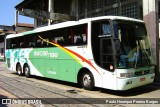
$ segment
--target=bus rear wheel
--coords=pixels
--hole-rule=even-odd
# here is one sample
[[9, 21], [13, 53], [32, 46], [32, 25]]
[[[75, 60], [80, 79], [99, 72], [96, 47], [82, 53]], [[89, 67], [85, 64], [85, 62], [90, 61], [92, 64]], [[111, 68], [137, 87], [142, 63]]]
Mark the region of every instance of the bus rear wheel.
[[17, 70], [16, 70], [18, 75], [21, 76], [22, 76], [22, 69], [20, 64], [17, 65]]
[[89, 72], [84, 72], [81, 77], [81, 84], [84, 89], [89, 90], [93, 90], [94, 88], [94, 80], [93, 75]]
[[28, 65], [25, 65], [24, 68], [24, 72], [26, 77], [29, 78], [30, 76], [30, 69]]

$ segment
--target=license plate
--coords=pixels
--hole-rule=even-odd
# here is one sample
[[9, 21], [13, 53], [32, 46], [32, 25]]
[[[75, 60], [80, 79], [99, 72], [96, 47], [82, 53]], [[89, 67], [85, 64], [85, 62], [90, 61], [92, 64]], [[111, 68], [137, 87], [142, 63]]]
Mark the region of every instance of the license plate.
[[145, 81], [145, 78], [140, 78], [140, 82]]

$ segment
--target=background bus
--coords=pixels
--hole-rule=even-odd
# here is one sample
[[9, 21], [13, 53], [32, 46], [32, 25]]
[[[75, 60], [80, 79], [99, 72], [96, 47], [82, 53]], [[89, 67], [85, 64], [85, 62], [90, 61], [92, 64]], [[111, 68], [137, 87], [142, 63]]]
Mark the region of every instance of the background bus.
[[6, 38], [6, 63], [9, 69], [17, 72], [18, 75], [24, 75], [27, 77], [33, 75], [50, 78], [76, 83], [80, 83], [84, 89], [91, 90], [95, 87], [98, 87], [115, 90], [127, 90], [136, 87], [151, 83], [153, 82], [155, 74], [154, 73], [154, 65], [153, 58], [150, 46], [149, 36], [147, 34], [145, 26], [143, 21], [138, 20], [124, 17], [114, 16], [104, 16], [102, 17], [90, 18], [77, 21], [73, 21], [65, 22], [44, 27], [38, 28], [32, 31], [24, 32], [26, 33], [8, 35]]

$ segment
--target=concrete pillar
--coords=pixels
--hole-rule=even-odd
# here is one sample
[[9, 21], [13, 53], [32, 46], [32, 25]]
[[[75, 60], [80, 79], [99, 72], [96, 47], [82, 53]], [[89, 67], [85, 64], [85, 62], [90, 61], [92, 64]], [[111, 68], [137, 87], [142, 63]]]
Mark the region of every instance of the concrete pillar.
[[159, 81], [160, 83], [160, 79], [159, 64], [159, 49], [158, 42], [159, 38], [158, 31], [159, 33], [158, 29], [159, 31], [158, 20], [158, 0], [143, 0], [143, 18], [146, 24], [147, 30], [150, 36], [151, 41], [151, 45], [153, 53], [154, 59], [156, 66], [155, 72], [156, 74], [155, 80], [156, 82]]
[[6, 48], [6, 36], [7, 34], [5, 32], [4, 39], [4, 61], [6, 61], [6, 50], [5, 52]]
[[71, 10], [70, 15], [72, 16], [76, 16], [76, 19], [78, 19], [78, 0], [72, 0], [71, 3]]
[[15, 15], [15, 29], [14, 29], [16, 33], [17, 31], [16, 27], [17, 29], [18, 19], [19, 12], [20, 11], [16, 10]]
[[[48, 8], [48, 12], [50, 12], [54, 13], [54, 0], [49, 0]], [[48, 23], [48, 25], [51, 25], [51, 20], [49, 18]], [[51, 15], [50, 14], [50, 16], [51, 16]]]
[[70, 15], [73, 16], [75, 15], [76, 8], [75, 4], [75, 0], [71, 0], [71, 10]]
[[37, 23], [37, 19], [34, 18], [34, 28], [37, 28], [38, 27]]

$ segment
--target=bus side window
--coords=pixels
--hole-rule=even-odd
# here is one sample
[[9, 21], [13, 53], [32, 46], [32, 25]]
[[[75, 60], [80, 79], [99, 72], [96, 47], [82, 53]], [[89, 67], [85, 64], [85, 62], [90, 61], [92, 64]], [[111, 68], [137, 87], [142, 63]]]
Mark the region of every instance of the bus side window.
[[66, 47], [67, 45], [71, 45], [72, 44], [71, 40], [71, 36], [68, 35], [67, 37], [66, 35], [65, 42]]
[[17, 38], [11, 38], [11, 48], [13, 49], [18, 48], [18, 47], [19, 43], [18, 45], [19, 41], [17, 41]]
[[24, 43], [22, 42], [20, 42], [20, 48], [24, 48]]
[[55, 40], [58, 44], [63, 46], [64, 44], [64, 38], [62, 37], [57, 37]]
[[42, 42], [41, 39], [38, 39], [37, 42], [36, 47], [41, 47], [42, 46]]
[[12, 44], [11, 47], [12, 49], [16, 48], [16, 44]]
[[45, 41], [42, 41], [42, 47], [48, 47], [49, 45], [48, 41], [49, 43], [49, 38], [44, 38]]
[[50, 44], [49, 42], [48, 47], [53, 47], [54, 45], [53, 44], [55, 41], [53, 37], [49, 39]]
[[26, 37], [25, 36], [23, 37], [19, 37], [19, 42], [20, 40], [19, 47], [22, 48], [26, 48]]
[[74, 44], [79, 45], [83, 44], [83, 39], [81, 35], [79, 34], [77, 35], [75, 35], [74, 38]]
[[6, 49], [11, 49], [12, 45], [11, 47], [11, 39], [7, 39], [6, 42], [7, 42], [6, 45]]
[[83, 45], [87, 43], [87, 31], [88, 33], [87, 28], [88, 28], [86, 24], [81, 25], [75, 26], [74, 26], [72, 31], [72, 35], [73, 33], [74, 35], [73, 39], [74, 37], [74, 45]]
[[85, 45], [87, 42], [87, 38], [86, 34], [82, 34], [83, 42]]
[[29, 47], [35, 47], [35, 46], [34, 42], [30, 42], [29, 45]]
[[102, 33], [103, 35], [108, 34], [112, 33], [111, 32], [110, 26], [109, 23], [105, 23], [103, 24], [102, 25]]

